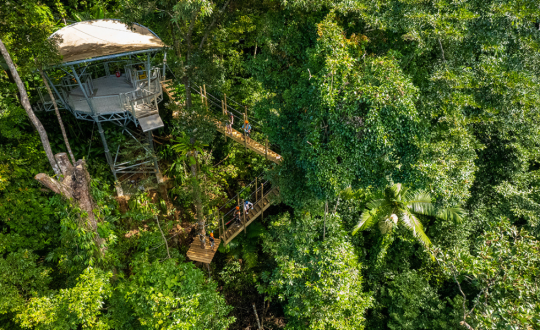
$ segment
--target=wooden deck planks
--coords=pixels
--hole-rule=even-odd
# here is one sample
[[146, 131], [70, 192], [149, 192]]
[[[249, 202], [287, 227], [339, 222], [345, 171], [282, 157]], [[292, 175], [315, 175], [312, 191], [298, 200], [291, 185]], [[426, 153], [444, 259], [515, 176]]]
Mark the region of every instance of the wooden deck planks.
[[215, 240], [215, 245], [213, 251], [210, 246], [210, 242], [208, 240], [205, 248], [203, 249], [200, 242], [198, 238], [195, 238], [190, 247], [187, 253], [187, 257], [192, 260], [209, 264], [212, 260], [222, 240], [217, 238]]

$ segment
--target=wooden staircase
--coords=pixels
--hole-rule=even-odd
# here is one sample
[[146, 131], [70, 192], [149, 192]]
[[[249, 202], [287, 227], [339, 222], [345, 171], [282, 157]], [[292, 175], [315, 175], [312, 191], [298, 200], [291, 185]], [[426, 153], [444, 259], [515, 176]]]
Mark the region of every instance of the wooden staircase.
[[279, 193], [279, 188], [272, 188], [269, 192], [264, 195], [264, 197], [258, 200], [248, 214], [241, 218], [241, 222], [236, 221], [225, 230], [220, 238], [222, 238], [222, 243], [227, 244], [235, 238], [239, 234], [256, 219], [263, 214], [264, 211], [271, 205], [272, 201]]
[[[229, 134], [226, 130], [225, 124], [217, 120], [213, 119], [217, 127], [218, 131], [224, 134], [228, 137], [241, 144], [260, 155], [265, 156], [269, 160], [275, 163], [279, 164], [282, 160], [280, 155], [273, 151], [268, 148], [268, 144], [263, 145], [239, 132], [238, 130], [232, 129], [232, 134]], [[161, 84], [163, 89], [171, 101], [176, 102], [176, 92], [173, 88], [173, 80], [165, 80], [161, 82]]]

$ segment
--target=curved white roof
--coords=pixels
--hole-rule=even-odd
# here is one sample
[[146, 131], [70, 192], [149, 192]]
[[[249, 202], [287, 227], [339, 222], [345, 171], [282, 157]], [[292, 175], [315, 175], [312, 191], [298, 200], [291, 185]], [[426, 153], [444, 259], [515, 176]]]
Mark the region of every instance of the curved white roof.
[[135, 24], [131, 29], [125, 24], [118, 20], [108, 19], [84, 21], [67, 26], [55, 32], [51, 37], [60, 37], [58, 45], [59, 52], [63, 57], [63, 63], [71, 62], [99, 57], [149, 49], [163, 48], [165, 45], [157, 35], [147, 28], [141, 25]]

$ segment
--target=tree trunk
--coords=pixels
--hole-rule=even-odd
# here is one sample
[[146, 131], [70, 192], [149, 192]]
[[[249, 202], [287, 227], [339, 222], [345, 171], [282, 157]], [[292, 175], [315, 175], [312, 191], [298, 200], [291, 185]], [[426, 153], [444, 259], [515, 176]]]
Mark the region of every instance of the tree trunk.
[[186, 107], [187, 111], [191, 111], [192, 101], [191, 95], [191, 91], [190, 80], [187, 74], [187, 72], [182, 78], [182, 83], [183, 83], [185, 87], [186, 99]]
[[43, 126], [39, 120], [35, 115], [31, 107], [25, 87], [6, 48], [1, 39], [0, 41], [0, 50], [6, 62], [18, 88], [20, 96], [20, 100], [22, 105], [26, 112], [30, 120], [38, 132], [39, 135], [46, 154], [55, 174], [60, 176], [61, 172], [60, 169], [54, 158], [50, 145], [47, 134]]
[[[195, 160], [195, 163], [191, 165], [192, 184], [193, 188], [193, 196], [196, 208], [196, 211], [199, 229], [201, 231], [198, 233], [204, 237], [206, 236], [205, 226], [205, 222], [202, 210], [202, 204], [201, 191], [198, 179], [197, 170], [197, 151], [192, 151], [192, 154]], [[203, 240], [203, 244], [205, 247], [205, 240]]]
[[72, 163], [75, 163], [75, 158], [73, 154], [68, 140], [63, 122], [60, 115], [56, 100], [51, 90], [48, 82], [46, 78], [42, 69], [38, 68], [39, 71], [46, 88], [51, 99], [52, 100], [55, 111], [61, 130], [66, 146], [68, 152], [70, 156]]
[[103, 242], [97, 231], [98, 225], [98, 220], [94, 214], [95, 204], [90, 192], [90, 183], [91, 179], [84, 160], [79, 160], [72, 165], [70, 162], [66, 153], [60, 153], [55, 155], [56, 161], [61, 171], [62, 176], [60, 180], [56, 180], [43, 173], [39, 173], [34, 178], [51, 190], [69, 200], [73, 200], [83, 211], [79, 219], [79, 226], [95, 233], [95, 241], [100, 249]]

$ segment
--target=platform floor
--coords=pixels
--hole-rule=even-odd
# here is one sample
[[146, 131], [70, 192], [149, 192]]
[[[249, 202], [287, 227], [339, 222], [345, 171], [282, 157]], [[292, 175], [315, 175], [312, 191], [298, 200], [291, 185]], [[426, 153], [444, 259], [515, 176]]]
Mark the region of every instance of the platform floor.
[[[127, 110], [121, 105], [119, 94], [124, 93], [131, 92], [136, 89], [127, 81], [125, 76], [117, 77], [114, 75], [107, 77], [103, 77], [93, 80], [94, 89], [94, 93], [92, 100], [95, 110], [100, 114], [107, 114], [119, 112], [123, 112]], [[80, 87], [75, 87], [69, 94], [70, 103], [74, 110], [84, 112], [91, 113], [89, 106]]]
[[187, 253], [188, 258], [192, 260], [209, 264], [212, 260], [220, 244], [221, 240], [217, 238], [215, 240], [215, 245], [213, 250], [210, 246], [210, 242], [207, 240], [206, 248], [203, 248], [198, 238], [195, 238], [190, 247]]

